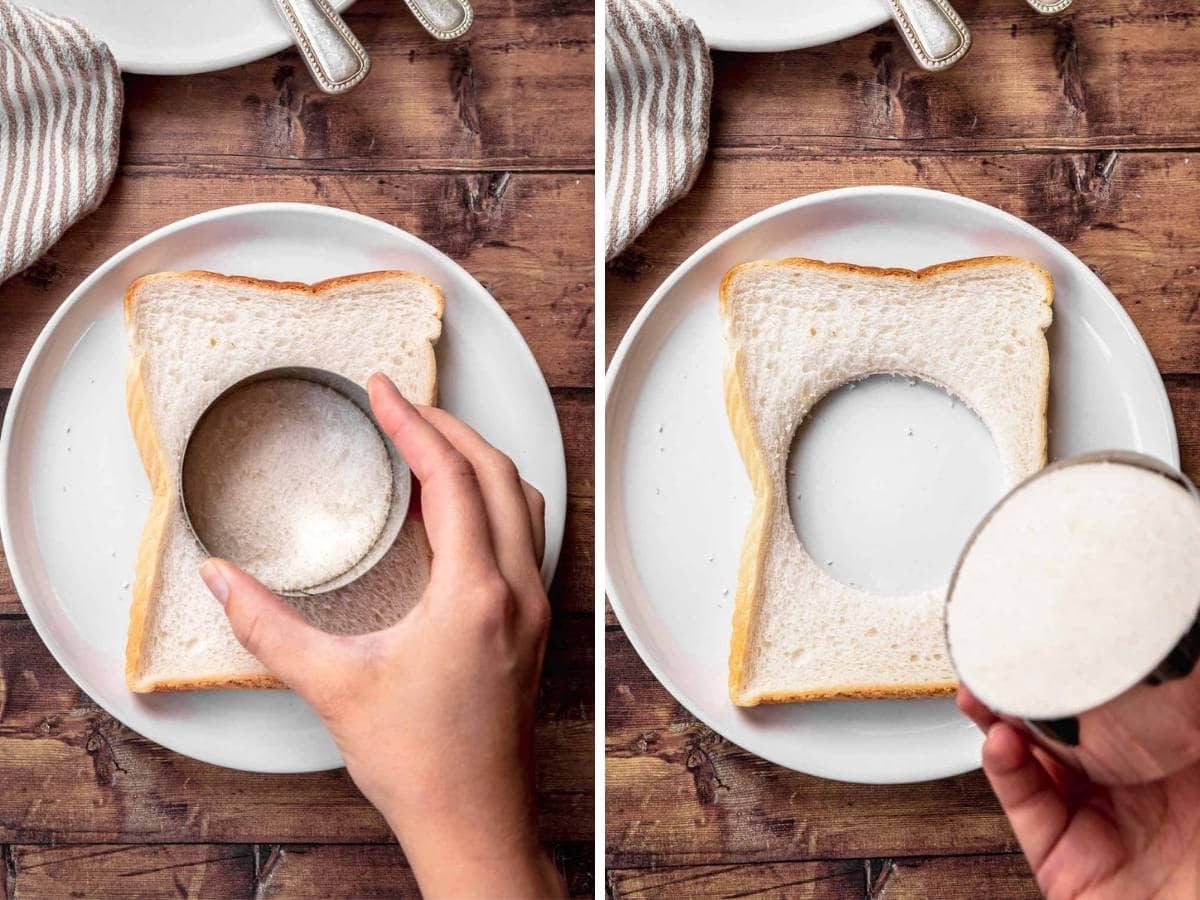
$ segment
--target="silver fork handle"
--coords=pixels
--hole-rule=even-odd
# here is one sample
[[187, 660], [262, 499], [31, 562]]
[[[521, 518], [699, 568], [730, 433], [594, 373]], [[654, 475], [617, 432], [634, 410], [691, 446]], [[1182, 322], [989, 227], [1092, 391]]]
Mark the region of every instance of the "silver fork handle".
[[474, 15], [470, 0], [406, 0], [407, 5], [423, 27], [432, 35], [440, 40], [450, 40], [461, 36], [472, 26]]
[[293, 35], [297, 45], [315, 81], [322, 91], [333, 94], [345, 92], [363, 80], [369, 72], [370, 62], [365, 50], [327, 0], [276, 0], [277, 7]]
[[965, 55], [971, 46], [971, 37], [967, 26], [946, 0], [888, 0], [897, 27], [917, 62], [923, 68], [930, 71], [939, 71], [951, 67]]
[[1038, 12], [1042, 14], [1052, 14], [1060, 12], [1064, 10], [1072, 4], [1073, 0], [1027, 0], [1030, 6]]

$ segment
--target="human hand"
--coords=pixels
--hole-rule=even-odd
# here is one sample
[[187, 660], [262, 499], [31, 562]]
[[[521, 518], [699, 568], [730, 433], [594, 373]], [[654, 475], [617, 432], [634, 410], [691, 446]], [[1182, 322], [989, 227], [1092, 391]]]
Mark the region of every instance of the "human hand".
[[539, 843], [533, 781], [533, 727], [550, 611], [539, 570], [544, 535], [542, 495], [521, 480], [513, 463], [464, 424], [440, 409], [412, 407], [386, 377], [376, 374], [368, 383], [372, 410], [420, 482], [422, 515], [433, 554], [430, 582], [420, 601], [405, 618], [382, 632], [340, 637], [316, 629], [273, 593], [227, 561], [211, 559], [200, 568], [203, 579], [223, 605], [238, 641], [313, 707], [333, 735], [355, 784], [382, 813], [400, 841], [425, 896], [494, 896], [498, 885], [515, 898], [562, 896], [562, 883]]
[[999, 719], [965, 688], [959, 687], [958, 707], [988, 735], [983, 748], [983, 769], [1034, 872], [1039, 887], [1048, 900], [1168, 900], [1200, 898], [1200, 764], [1150, 784], [1108, 788], [1094, 783], [1081, 773], [1063, 765], [1014, 726]]

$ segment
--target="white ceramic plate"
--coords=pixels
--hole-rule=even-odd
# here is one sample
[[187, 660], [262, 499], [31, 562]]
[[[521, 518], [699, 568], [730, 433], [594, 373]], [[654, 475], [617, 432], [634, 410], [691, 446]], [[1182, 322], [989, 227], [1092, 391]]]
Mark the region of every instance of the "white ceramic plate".
[[675, 0], [679, 9], [695, 21], [710, 47], [722, 50], [750, 52], [783, 51], [811, 47], [838, 41], [878, 26], [890, 20], [892, 16], [883, 0], [840, 0], [836, 2], [817, 2], [813, 0], [757, 0], [738, 4], [729, 0]]
[[[123, 72], [161, 75], [184, 75], [218, 70], [258, 60], [292, 45], [293, 39], [271, 0], [41, 0], [33, 5], [45, 11], [75, 19], [109, 47]], [[329, 0], [339, 12], [350, 6], [353, 0]]]
[[538, 365], [513, 323], [486, 290], [455, 262], [422, 241], [390, 225], [354, 213], [308, 204], [256, 204], [215, 210], [174, 223], [135, 242], [102, 265], [73, 292], [41, 333], [17, 380], [0, 437], [0, 534], [16, 588], [35, 627], [59, 663], [89, 696], [128, 727], [173, 750], [215, 764], [256, 771], [289, 772], [321, 770], [342, 765], [331, 739], [309, 707], [289, 691], [221, 691], [137, 696], [126, 690], [123, 674], [129, 591], [137, 545], [149, 502], [149, 488], [130, 433], [123, 397], [127, 347], [123, 329], [122, 301], [125, 288], [135, 277], [155, 271], [200, 268], [265, 278], [312, 281], [359, 271], [398, 268], [419, 272], [443, 287], [446, 297], [443, 335], [437, 346], [440, 403], [513, 457], [527, 479], [545, 494], [547, 537], [543, 574], [548, 583], [560, 553], [566, 509], [565, 461], [555, 408]]
[[[726, 669], [736, 567], [753, 497], [726, 420], [721, 381], [724, 348], [717, 308], [718, 281], [730, 267], [750, 260], [798, 255], [833, 261], [915, 268], [958, 258], [995, 254], [1026, 256], [1048, 269], [1056, 284], [1051, 346], [1050, 457], [1057, 458], [1104, 447], [1136, 449], [1179, 465], [1173, 417], [1160, 376], [1141, 337], [1115, 298], [1085, 264], [1048, 236], [1007, 213], [962, 197], [914, 188], [864, 187], [813, 194], [767, 210], [722, 233], [686, 260], [649, 299], [619, 346], [607, 378], [606, 499], [608, 597], [632, 644], [663, 685], [699, 719], [734, 743], [779, 765], [828, 778], [869, 783], [915, 782], [960, 773], [978, 766], [980, 735], [955, 709], [952, 700], [837, 702], [738, 709], [727, 699]], [[832, 395], [799, 431], [806, 450], [796, 457], [791, 486], [817, 514], [799, 517], [803, 541], [838, 577], [882, 592], [943, 584], [972, 523], [1002, 489], [991, 439], [973, 414], [932, 388], [876, 379]]]

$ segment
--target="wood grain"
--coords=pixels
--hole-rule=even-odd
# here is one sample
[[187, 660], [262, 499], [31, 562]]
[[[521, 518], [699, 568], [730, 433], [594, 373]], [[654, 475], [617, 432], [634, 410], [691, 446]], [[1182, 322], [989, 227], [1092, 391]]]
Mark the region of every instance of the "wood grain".
[[425, 33], [410, 14], [390, 0], [358, 0], [345, 17], [373, 59], [369, 78], [346, 96], [329, 97], [315, 88], [302, 62], [290, 51], [242, 67], [181, 78], [128, 77], [121, 157], [124, 163], [234, 167], [256, 171], [272, 168], [513, 170], [592, 169], [592, 4], [583, 0], [533, 0], [517, 4], [492, 0], [475, 3], [476, 23], [464, 40], [440, 43]]
[[1042, 896], [1033, 879], [1028, 865], [1023, 856], [1018, 853], [1005, 855], [959, 856], [937, 858], [889, 859], [870, 861], [868, 900], [928, 900], [933, 897], [942, 900], [973, 900], [985, 897], [1003, 898], [1007, 900], [1038, 900]]
[[89, 845], [66, 847], [24, 845], [11, 847], [13, 898], [90, 897], [119, 897], [123, 900], [160, 900], [164, 897], [252, 897], [257, 886], [254, 847], [246, 845], [189, 844], [147, 847], [112, 845]]
[[[123, 169], [101, 209], [79, 223], [34, 266], [0, 286], [0, 386], [11, 387], [28, 350], [53, 311], [80, 281], [111, 255], [150, 231], [195, 213], [233, 204], [274, 201], [301, 201], [336, 206], [363, 213], [404, 228], [451, 256], [485, 285], [502, 304], [531, 347], [552, 387], [590, 388], [593, 376], [592, 231], [592, 175], [541, 175], [475, 174], [213, 173], [137, 168]], [[453, 297], [449, 299], [447, 315], [453, 315]]]
[[609, 355], [646, 299], [677, 265], [710, 238], [753, 213], [790, 198], [831, 188], [862, 184], [893, 184], [926, 187], [961, 194], [996, 206], [1022, 218], [1065, 244], [1101, 277], [1130, 314], [1164, 373], [1200, 372], [1200, 231], [1191, 224], [1194, 209], [1200, 208], [1200, 153], [1150, 152], [901, 156], [874, 152], [827, 156], [729, 157], [719, 150], [702, 171], [695, 190], [657, 219], [652, 228], [608, 268], [606, 282], [606, 333]]
[[686, 866], [646, 869], [610, 868], [607, 873], [608, 897], [612, 900], [634, 900], [678, 896], [701, 900], [708, 898], [726, 900], [749, 897], [771, 900], [820, 900], [866, 896], [866, 866], [864, 862], [836, 862], [816, 861], [768, 863], [745, 867], [730, 865]]
[[[11, 846], [11, 884], [8, 896], [0, 882], [0, 898], [117, 897], [127, 900], [157, 900], [170, 896], [190, 898], [253, 897], [262, 900], [295, 900], [320, 897], [324, 900], [372, 900], [376, 898], [420, 898], [418, 886], [399, 846], [228, 844], [172, 844], [150, 845], [90, 844], [61, 847], [22, 844]], [[573, 897], [591, 897], [591, 844], [551, 844], [549, 848]]]
[[729, 742], [695, 720], [677, 704], [643, 665], [619, 628], [610, 628], [606, 639], [606, 773], [607, 843], [610, 865], [617, 868], [689, 864], [739, 863], [920, 854], [1012, 851], [1016, 843], [983, 777], [978, 772], [925, 784], [889, 786], [850, 785], [803, 775], [773, 765]]
[[1042, 16], [1014, 0], [964, 0], [955, 4], [972, 30], [973, 45], [968, 57], [947, 73], [930, 74], [917, 67], [891, 24], [840, 43], [800, 52], [767, 55], [714, 53], [712, 145], [767, 155], [801, 149], [843, 150], [913, 148], [976, 152], [986, 149], [1200, 147], [1200, 107], [1194, 102], [1195, 62], [1200, 50], [1200, 12], [1187, 0], [1089, 0], [1064, 15]]
[[[305, 843], [390, 842], [390, 832], [377, 812], [359, 795], [344, 770], [304, 775], [265, 776], [214, 767], [174, 754], [132, 732], [94, 705], [55, 663], [27, 620], [20, 618], [0, 619], [0, 808], [0, 843], [300, 842]], [[590, 615], [559, 616], [552, 629], [537, 729], [538, 781], [544, 838], [549, 841], [590, 841], [594, 805], [592, 704], [593, 630]]]

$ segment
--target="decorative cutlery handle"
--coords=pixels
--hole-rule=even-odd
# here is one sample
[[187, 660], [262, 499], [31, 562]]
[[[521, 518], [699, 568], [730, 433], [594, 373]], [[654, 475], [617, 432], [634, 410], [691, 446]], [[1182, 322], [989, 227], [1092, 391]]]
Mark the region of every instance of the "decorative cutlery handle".
[[1052, 14], [1060, 12], [1064, 10], [1072, 4], [1074, 0], [1027, 0], [1030, 6], [1038, 12], [1042, 14]]
[[946, 0], [888, 0], [898, 29], [919, 65], [928, 71], [939, 71], [951, 67], [966, 54], [971, 44], [971, 37], [967, 26]]
[[363, 80], [369, 72], [370, 62], [365, 50], [327, 0], [276, 0], [277, 7], [292, 33], [314, 79], [322, 91], [333, 94], [345, 92]]
[[432, 35], [440, 40], [450, 40], [461, 36], [472, 26], [474, 14], [469, 0], [406, 0], [407, 5], [423, 27]]

